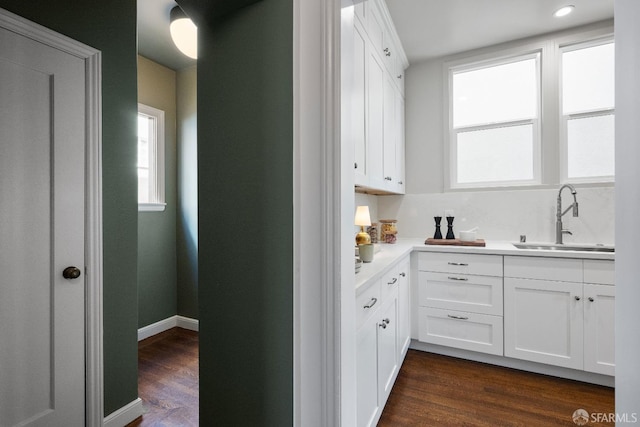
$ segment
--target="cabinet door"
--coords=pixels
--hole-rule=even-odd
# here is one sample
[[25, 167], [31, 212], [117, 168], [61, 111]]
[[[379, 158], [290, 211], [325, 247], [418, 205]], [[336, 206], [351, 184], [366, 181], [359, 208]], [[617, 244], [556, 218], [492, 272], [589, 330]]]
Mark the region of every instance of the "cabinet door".
[[404, 116], [404, 99], [400, 93], [396, 90], [395, 94], [396, 98], [395, 106], [396, 112], [395, 117], [396, 123], [395, 128], [396, 136], [395, 134], [396, 146], [396, 162], [395, 179], [394, 183], [396, 187], [395, 189], [396, 193], [405, 194], [405, 151]]
[[396, 124], [395, 115], [396, 111], [395, 106], [395, 90], [389, 76], [385, 74], [384, 83], [384, 92], [383, 96], [384, 112], [384, 119], [383, 126], [384, 130], [383, 145], [383, 164], [385, 185], [384, 188], [389, 191], [395, 191], [397, 179], [396, 174]]
[[367, 58], [367, 147], [369, 151], [367, 161], [367, 174], [370, 187], [384, 190], [386, 181], [384, 180], [383, 151], [384, 132], [383, 122], [384, 118], [383, 97], [384, 83], [385, 79], [384, 70], [379, 58], [369, 50]]
[[584, 284], [584, 370], [592, 372], [609, 375], [614, 375], [615, 367], [614, 349], [615, 343], [615, 287], [607, 285]]
[[381, 308], [378, 314], [377, 322], [378, 342], [378, 394], [381, 404], [385, 402], [391, 390], [398, 369], [397, 348], [396, 350], [398, 324], [396, 312], [397, 310], [397, 301], [396, 294], [389, 298]]
[[379, 411], [378, 388], [377, 349], [378, 319], [376, 316], [367, 321], [357, 333], [357, 345], [356, 349], [357, 365], [356, 379], [357, 381], [357, 427], [367, 427], [371, 426], [376, 418]]
[[355, 174], [354, 179], [355, 185], [367, 186], [367, 157], [366, 134], [366, 123], [365, 119], [366, 105], [366, 76], [365, 71], [367, 60], [367, 54], [365, 36], [362, 29], [359, 25], [355, 25], [354, 32], [354, 48], [353, 69], [354, 77], [352, 97], [353, 102], [351, 110], [351, 122], [354, 147], [354, 166]]
[[576, 369], [583, 369], [583, 318], [582, 283], [508, 278], [504, 278], [504, 332], [505, 356]]
[[398, 345], [398, 360], [402, 362], [410, 343], [410, 264], [409, 257], [399, 263], [398, 300]]

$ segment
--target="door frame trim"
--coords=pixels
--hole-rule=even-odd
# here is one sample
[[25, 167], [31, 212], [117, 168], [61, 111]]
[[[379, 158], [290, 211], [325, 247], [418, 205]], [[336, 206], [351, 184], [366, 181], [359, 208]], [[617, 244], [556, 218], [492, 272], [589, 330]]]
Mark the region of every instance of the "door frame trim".
[[100, 51], [5, 10], [0, 7], [0, 27], [84, 60], [85, 64], [85, 289], [85, 412], [86, 427], [95, 427], [103, 425], [103, 283], [102, 180], [102, 142], [101, 55]]

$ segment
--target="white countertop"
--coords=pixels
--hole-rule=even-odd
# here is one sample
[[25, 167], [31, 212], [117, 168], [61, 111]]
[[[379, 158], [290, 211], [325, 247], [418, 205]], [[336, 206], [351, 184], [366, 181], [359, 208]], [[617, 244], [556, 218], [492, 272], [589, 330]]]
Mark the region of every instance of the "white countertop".
[[[435, 245], [425, 245], [423, 238], [399, 238], [395, 244], [389, 244], [381, 243], [379, 252], [375, 253], [373, 261], [369, 263], [364, 263], [355, 277], [356, 292], [365, 284], [382, 276], [393, 264], [414, 251], [429, 252], [469, 253], [503, 255], [566, 258], [595, 259], [604, 260], [615, 260], [615, 253], [609, 253], [562, 250], [517, 249], [512, 242], [492, 241], [486, 241], [486, 247]], [[527, 242], [534, 245], [534, 242]]]

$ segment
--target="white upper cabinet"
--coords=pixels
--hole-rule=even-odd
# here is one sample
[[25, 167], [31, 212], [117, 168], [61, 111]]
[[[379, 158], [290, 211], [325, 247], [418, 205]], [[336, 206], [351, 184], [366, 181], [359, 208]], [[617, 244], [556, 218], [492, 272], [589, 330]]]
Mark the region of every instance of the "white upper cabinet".
[[374, 193], [388, 193], [405, 194], [404, 158], [404, 71], [409, 64], [383, 0], [366, 0], [354, 4], [353, 58], [343, 58], [349, 65], [354, 75], [352, 90], [343, 90], [343, 95], [352, 97], [350, 107], [353, 111], [349, 115], [353, 129], [351, 137], [354, 148], [354, 184]]

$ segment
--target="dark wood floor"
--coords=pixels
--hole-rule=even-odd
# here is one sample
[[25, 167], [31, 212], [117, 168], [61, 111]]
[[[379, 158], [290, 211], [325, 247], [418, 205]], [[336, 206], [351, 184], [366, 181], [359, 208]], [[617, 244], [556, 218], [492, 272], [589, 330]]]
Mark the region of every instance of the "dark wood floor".
[[139, 343], [138, 361], [139, 375], [138, 382], [139, 396], [142, 400], [145, 414], [126, 427], [140, 426], [169, 427], [198, 426], [199, 414], [198, 336], [199, 333], [179, 328], [174, 328]]
[[[463, 360], [413, 350], [409, 350], [379, 423], [379, 427], [428, 426], [529, 426], [533, 427], [556, 426], [575, 426], [571, 415], [578, 409], [583, 408], [589, 413], [614, 413], [614, 389], [610, 388]], [[589, 421], [588, 426], [614, 424], [600, 424]]]
[[[515, 426], [539, 427], [550, 426], [575, 426], [572, 417], [574, 411], [581, 408], [590, 413], [614, 413], [614, 389], [536, 374], [412, 350], [409, 350], [379, 423], [379, 427], [460, 426], [478, 427]], [[139, 343], [139, 391], [146, 413], [127, 427], [142, 426], [169, 427], [198, 426], [198, 333], [176, 328]], [[588, 422], [587, 426], [612, 425]]]

